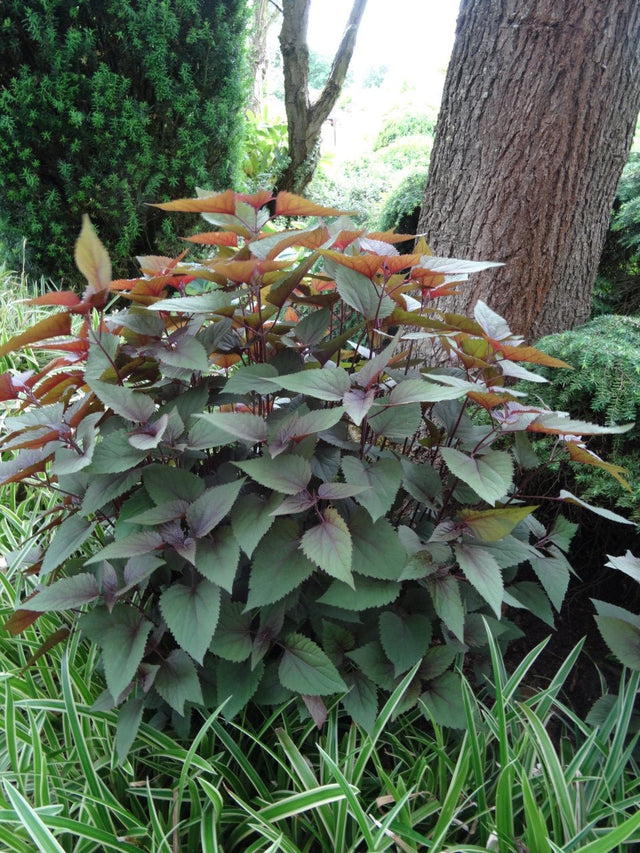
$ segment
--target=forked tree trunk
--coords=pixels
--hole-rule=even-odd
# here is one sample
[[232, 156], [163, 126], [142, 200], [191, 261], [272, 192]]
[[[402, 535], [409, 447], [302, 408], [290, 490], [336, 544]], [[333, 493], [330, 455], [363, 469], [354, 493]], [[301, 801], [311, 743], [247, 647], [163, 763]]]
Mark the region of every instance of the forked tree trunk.
[[506, 318], [514, 330], [532, 339], [585, 322], [590, 312], [592, 291], [617, 183], [628, 154], [640, 106], [640, 2], [636, 0], [462, 0], [453, 52], [447, 74], [419, 227], [436, 255], [505, 261], [506, 267], [482, 273], [458, 296], [437, 304], [467, 314], [479, 297]]
[[307, 42], [308, 16], [311, 0], [283, 0], [283, 22], [279, 39], [283, 61], [284, 81], [290, 163], [278, 180], [276, 189], [289, 191], [301, 194], [312, 178], [317, 164], [322, 126], [329, 115], [341, 92], [355, 46], [359, 26], [368, 0], [354, 0], [349, 18], [340, 44], [334, 58], [328, 79], [318, 99], [311, 105], [309, 94], [309, 52]]

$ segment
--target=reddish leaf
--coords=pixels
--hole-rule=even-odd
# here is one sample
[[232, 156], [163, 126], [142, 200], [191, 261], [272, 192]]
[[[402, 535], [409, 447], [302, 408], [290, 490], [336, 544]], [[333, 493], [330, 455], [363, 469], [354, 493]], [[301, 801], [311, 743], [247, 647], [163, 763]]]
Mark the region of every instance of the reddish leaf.
[[246, 202], [257, 210], [263, 207], [274, 199], [274, 198], [271, 192], [267, 190], [261, 190], [253, 194], [238, 193], [237, 196], [238, 201]]
[[14, 386], [13, 378], [11, 374], [7, 372], [0, 375], [0, 401], [7, 401], [16, 399], [20, 389]]
[[509, 393], [477, 392], [468, 392], [466, 396], [477, 403], [488, 411], [496, 406], [510, 401], [514, 399]]
[[409, 254], [410, 255], [394, 255], [384, 256], [383, 265], [386, 271], [391, 274], [397, 273], [410, 267], [412, 267], [419, 263], [421, 256]]
[[[328, 230], [324, 225], [311, 231], [300, 230], [296, 231], [292, 231], [282, 235], [282, 239], [274, 241], [274, 235], [269, 234], [251, 243], [251, 247], [256, 249], [255, 254], [265, 257], [270, 260], [274, 259], [285, 249], [292, 246], [316, 249], [322, 246], [330, 237]], [[266, 253], [260, 250], [262, 241], [268, 241], [266, 245], [268, 249]]]
[[59, 628], [44, 641], [35, 652], [27, 661], [20, 671], [22, 674], [40, 658], [46, 654], [57, 645], [65, 640], [70, 634], [69, 628]]
[[612, 475], [626, 490], [631, 491], [631, 487], [627, 481], [622, 475], [628, 472], [626, 468], [611, 463], [607, 463], [583, 445], [574, 441], [567, 441], [566, 446], [570, 456], [573, 461], [602, 468]]
[[349, 211], [344, 211], [334, 208], [325, 207], [302, 197], [286, 191], [280, 191], [276, 198], [275, 214], [278, 216], [335, 216], [349, 213]]
[[50, 453], [44, 452], [44, 449], [21, 451], [14, 459], [0, 463], [0, 485], [7, 485], [13, 482], [18, 482], [28, 477], [32, 474], [44, 470], [46, 465], [46, 461], [53, 456], [53, 448]]
[[83, 301], [101, 307], [105, 304], [112, 275], [111, 262], [107, 251], [95, 232], [88, 215], [84, 214], [82, 218], [82, 226], [80, 234], [75, 246], [74, 258], [78, 268], [88, 281], [88, 287], [85, 292]]
[[151, 205], [163, 210], [198, 213], [210, 213], [235, 214], [235, 206], [236, 196], [235, 191], [228, 190], [222, 193], [195, 199], [181, 199], [163, 203], [159, 203]]
[[188, 242], [201, 245], [219, 245], [237, 247], [237, 233], [226, 231], [216, 231], [214, 232], [203, 232], [184, 238]]
[[253, 258], [249, 260], [239, 261], [213, 261], [208, 264], [208, 267], [217, 273], [236, 283], [244, 283], [248, 282], [256, 275], [263, 275], [271, 271], [283, 269], [289, 266], [289, 261], [284, 261], [280, 262], [271, 260], [261, 260]]
[[391, 230], [383, 232], [371, 232], [367, 234], [367, 237], [372, 240], [378, 240], [392, 244], [409, 240], [414, 240], [416, 235], [398, 234]]
[[12, 615], [4, 624], [2, 628], [15, 636], [21, 633], [33, 624], [42, 614], [41, 612], [24, 609], [17, 609]]
[[344, 266], [360, 273], [371, 279], [381, 267], [386, 258], [375, 254], [345, 255], [341, 253], [330, 250], [320, 250], [319, 254]]
[[343, 230], [339, 232], [331, 247], [337, 251], [343, 252], [346, 247], [352, 243], [359, 237], [365, 233], [364, 229], [362, 230]]
[[137, 256], [136, 258], [143, 273], [150, 276], [170, 273], [175, 271], [178, 264], [184, 258], [188, 251], [187, 248], [176, 257], [158, 256], [153, 255], [149, 256]]
[[79, 296], [75, 293], [71, 291], [53, 291], [32, 299], [25, 300], [26, 304], [35, 305], [55, 305], [69, 307], [78, 305], [81, 301]]
[[71, 328], [71, 320], [70, 315], [66, 312], [60, 312], [44, 319], [34, 325], [23, 332], [11, 338], [0, 346], [0, 356], [1, 356], [25, 346], [47, 339], [70, 334]]
[[505, 358], [514, 361], [525, 361], [551, 367], [574, 369], [571, 365], [561, 360], [548, 355], [532, 346], [514, 346], [506, 344], [504, 342], [490, 341], [496, 350], [501, 352]]

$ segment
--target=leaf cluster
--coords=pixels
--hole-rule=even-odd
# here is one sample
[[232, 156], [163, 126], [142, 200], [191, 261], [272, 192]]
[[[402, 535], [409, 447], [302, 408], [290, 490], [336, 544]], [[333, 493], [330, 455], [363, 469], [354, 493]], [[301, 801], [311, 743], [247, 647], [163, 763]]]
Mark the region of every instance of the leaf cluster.
[[[458, 667], [487, 648], [484, 620], [506, 641], [515, 631], [504, 612], [527, 607], [550, 625], [563, 599], [571, 571], [565, 555], [574, 528], [559, 515], [548, 530], [536, 519], [537, 499], [526, 491], [532, 435], [554, 436], [553, 459], [564, 453], [582, 463], [589, 454], [580, 436], [626, 430], [580, 422], [528, 402], [509, 382], [532, 374], [522, 364], [566, 365], [514, 337], [504, 320], [479, 301], [473, 319], [437, 310], [437, 297], [462, 286], [468, 275], [493, 264], [433, 257], [422, 242], [411, 255], [400, 255], [393, 245], [402, 235], [359, 231], [339, 212], [285, 192], [245, 194], [229, 191], [159, 204], [162, 210], [201, 214], [213, 230], [188, 238], [202, 256], [144, 256], [139, 278], [113, 281], [109, 256], [86, 217], [74, 253], [87, 284], [84, 293], [52, 292], [31, 300], [52, 312], [1, 345], [0, 354], [28, 349], [52, 355], [41, 369], [0, 374], [0, 399], [6, 405], [0, 483], [52, 488], [60, 498], [45, 516], [25, 563], [26, 597], [5, 627], [18, 634], [45, 612], [85, 609], [78, 626], [100, 649], [106, 682], [104, 707], [119, 705], [125, 726], [146, 708], [173, 715], [177, 726], [193, 706], [218, 707], [231, 718], [250, 701], [270, 706], [297, 695], [319, 726], [326, 715], [325, 698], [339, 695], [346, 711], [367, 729], [374, 727], [380, 699], [411, 672], [402, 708], [422, 702], [436, 721], [464, 726]], [[416, 342], [438, 349], [434, 367], [417, 354]], [[517, 568], [529, 562], [540, 584], [518, 581]], [[566, 490], [554, 500], [580, 501]]]

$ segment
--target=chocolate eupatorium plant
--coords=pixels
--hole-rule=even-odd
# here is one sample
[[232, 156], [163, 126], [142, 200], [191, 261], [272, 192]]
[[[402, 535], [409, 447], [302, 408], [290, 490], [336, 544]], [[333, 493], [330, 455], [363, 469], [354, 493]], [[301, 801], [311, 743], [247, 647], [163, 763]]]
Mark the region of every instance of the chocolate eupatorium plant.
[[[473, 319], [439, 312], [436, 299], [488, 264], [432, 257], [423, 243], [410, 255], [398, 255], [393, 233], [363, 233], [343, 215], [287, 193], [245, 195], [229, 192], [159, 205], [162, 209], [200, 213], [216, 230], [189, 238], [205, 259], [142, 257], [140, 279], [112, 282], [109, 258], [86, 218], [76, 248], [76, 262], [89, 282], [83, 296], [59, 291], [31, 301], [53, 306], [51, 315], [1, 346], [0, 355], [26, 346], [43, 355], [40, 371], [0, 375], [0, 398], [7, 403], [0, 481], [55, 489], [61, 499], [45, 519], [25, 572], [23, 605], [5, 627], [16, 633], [48, 610], [80, 611], [78, 628], [101, 648], [107, 690], [101, 705], [120, 706], [119, 750], [124, 753], [146, 706], [184, 716], [196, 704], [233, 716], [249, 702], [275, 704], [297, 694], [320, 725], [328, 697], [338, 697], [349, 714], [367, 728], [375, 722], [379, 698], [412, 670], [404, 708], [418, 702], [441, 723], [462, 723], [459, 670], [467, 653], [487, 644], [483, 618], [497, 636], [514, 634], [504, 609], [527, 607], [551, 626], [570, 579], [566, 553], [573, 526], [559, 514], [547, 530], [534, 515], [540, 499], [527, 494], [527, 469], [540, 467], [529, 438], [541, 433], [557, 436], [551, 458], [566, 452], [579, 463], [610, 467], [587, 450], [580, 436], [605, 430], [529, 404], [509, 380], [532, 375], [522, 363], [567, 367], [513, 336], [503, 319], [479, 302]], [[517, 568], [528, 562], [540, 583], [517, 580]], [[566, 492], [550, 500], [579, 500]], [[438, 354], [425, 364], [424, 351]]]

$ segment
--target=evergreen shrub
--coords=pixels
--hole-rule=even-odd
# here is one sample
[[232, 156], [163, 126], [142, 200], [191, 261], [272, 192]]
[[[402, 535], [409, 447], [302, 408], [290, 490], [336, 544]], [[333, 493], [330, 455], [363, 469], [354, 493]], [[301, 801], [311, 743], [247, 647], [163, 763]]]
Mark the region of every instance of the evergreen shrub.
[[236, 179], [242, 138], [243, 62], [246, 4], [237, 0], [31, 0], [4, 0], [0, 17], [0, 163], [0, 233], [12, 256], [6, 260], [15, 267], [21, 263], [23, 236], [26, 241], [28, 270], [54, 278], [69, 276], [73, 269], [71, 250], [83, 213], [90, 214], [120, 274], [126, 274], [131, 256], [152, 250], [174, 254], [182, 223], [170, 223], [144, 202], [194, 193], [196, 184], [224, 187]]
[[[99, 708], [120, 707], [117, 750], [125, 755], [145, 710], [186, 729], [192, 706], [205, 706], [231, 718], [249, 702], [270, 706], [297, 696], [319, 726], [332, 696], [367, 730], [375, 725], [380, 699], [406, 678], [407, 690], [396, 711], [417, 705], [430, 720], [465, 726], [460, 669], [470, 674], [486, 652], [489, 633], [504, 642], [517, 633], [504, 608], [528, 608], [550, 626], [566, 592], [570, 570], [565, 554], [574, 528], [556, 511], [547, 528], [536, 515], [539, 505], [527, 496], [525, 468], [538, 465], [529, 438], [541, 434], [555, 437], [554, 459], [584, 445], [576, 436], [624, 431], [575, 421], [530, 403], [506, 381], [524, 373], [523, 361], [564, 368], [565, 364], [513, 337], [504, 320], [479, 301], [473, 319], [437, 310], [437, 299], [473, 272], [494, 264], [431, 257], [423, 240], [411, 256], [397, 253], [394, 234], [358, 231], [340, 212], [284, 192], [247, 195], [227, 192], [158, 205], [167, 211], [199, 213], [216, 229], [191, 238], [206, 250], [204, 259], [145, 257], [140, 278], [112, 281], [109, 256], [86, 218], [74, 256], [88, 284], [82, 296], [62, 291], [33, 299], [52, 313], [0, 345], [0, 356], [27, 348], [53, 356], [42, 368], [0, 374], [0, 397], [7, 409], [1, 444], [0, 485], [17, 482], [59, 493], [32, 542], [9, 562], [24, 568], [16, 595], [20, 607], [4, 627], [18, 635], [47, 611], [84, 611], [76, 624], [101, 650], [106, 686]], [[414, 343], [425, 338], [450, 358], [447, 368], [425, 363]], [[540, 583], [519, 579], [518, 566], [530, 564]], [[48, 638], [36, 656], [67, 636], [62, 632]], [[551, 504], [581, 500], [565, 489]], [[110, 299], [114, 293], [126, 296], [126, 308]]]
[[427, 169], [409, 173], [385, 198], [378, 220], [378, 226], [382, 231], [392, 229], [400, 233], [411, 234], [416, 232], [427, 179]]

